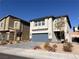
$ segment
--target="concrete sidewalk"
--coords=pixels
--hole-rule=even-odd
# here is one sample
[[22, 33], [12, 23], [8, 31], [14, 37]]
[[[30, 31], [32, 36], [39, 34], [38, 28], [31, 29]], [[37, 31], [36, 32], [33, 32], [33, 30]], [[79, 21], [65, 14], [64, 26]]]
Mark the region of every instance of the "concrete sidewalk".
[[61, 53], [51, 52], [39, 50], [26, 49], [16, 48], [11, 48], [0, 46], [0, 53], [2, 53], [12, 55], [23, 57], [27, 57], [25, 58], [30, 57], [36, 59], [79, 59], [79, 55], [66, 53]]

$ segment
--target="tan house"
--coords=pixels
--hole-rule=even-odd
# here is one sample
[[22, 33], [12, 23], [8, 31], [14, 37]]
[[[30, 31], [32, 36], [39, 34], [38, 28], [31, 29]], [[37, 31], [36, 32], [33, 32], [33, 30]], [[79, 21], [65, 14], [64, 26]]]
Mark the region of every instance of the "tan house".
[[11, 15], [9, 15], [5, 17], [0, 20], [0, 40], [28, 40], [29, 38], [29, 31], [30, 23], [26, 21]]

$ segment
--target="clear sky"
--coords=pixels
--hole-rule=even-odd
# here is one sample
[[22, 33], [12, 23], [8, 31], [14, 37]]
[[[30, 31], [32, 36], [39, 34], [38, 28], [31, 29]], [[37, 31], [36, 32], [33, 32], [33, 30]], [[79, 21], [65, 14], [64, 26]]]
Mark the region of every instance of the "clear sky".
[[46, 16], [56, 16], [69, 15], [69, 16], [71, 23], [72, 26], [75, 26], [79, 24], [79, 0], [0, 0], [0, 18], [5, 17], [3, 16], [9, 15], [9, 14], [23, 19], [29, 21], [30, 19]]

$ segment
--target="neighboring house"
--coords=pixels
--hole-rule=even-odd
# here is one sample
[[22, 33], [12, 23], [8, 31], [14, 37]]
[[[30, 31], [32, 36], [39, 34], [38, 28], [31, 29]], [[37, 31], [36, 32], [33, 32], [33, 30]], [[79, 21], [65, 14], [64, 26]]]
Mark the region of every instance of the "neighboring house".
[[56, 17], [50, 16], [38, 18], [34, 19], [30, 21], [30, 40], [35, 41], [39, 41], [44, 42], [50, 40], [52, 42], [63, 41], [65, 39], [69, 39], [67, 40], [71, 42], [72, 41], [70, 35], [70, 31], [71, 25], [69, 19], [70, 18], [66, 15], [67, 16], [60, 16]]
[[29, 38], [29, 33], [30, 23], [26, 21], [11, 15], [9, 15], [5, 17], [0, 20], [0, 40], [28, 40]]
[[75, 32], [79, 32], [79, 25], [75, 27], [73, 27], [73, 31]]
[[75, 27], [73, 27], [73, 31], [75, 32], [71, 32], [72, 41], [74, 42], [78, 42], [79, 44], [79, 26]]

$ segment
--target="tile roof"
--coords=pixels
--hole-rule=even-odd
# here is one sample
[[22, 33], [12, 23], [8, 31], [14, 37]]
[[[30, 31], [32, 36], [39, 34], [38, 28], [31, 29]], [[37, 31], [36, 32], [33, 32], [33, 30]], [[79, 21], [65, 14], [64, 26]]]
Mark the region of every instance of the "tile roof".
[[22, 19], [11, 15], [8, 15], [0, 19], [0, 21], [8, 17], [9, 17], [20, 20], [21, 22], [28, 25], [29, 27], [30, 25], [30, 23]]

